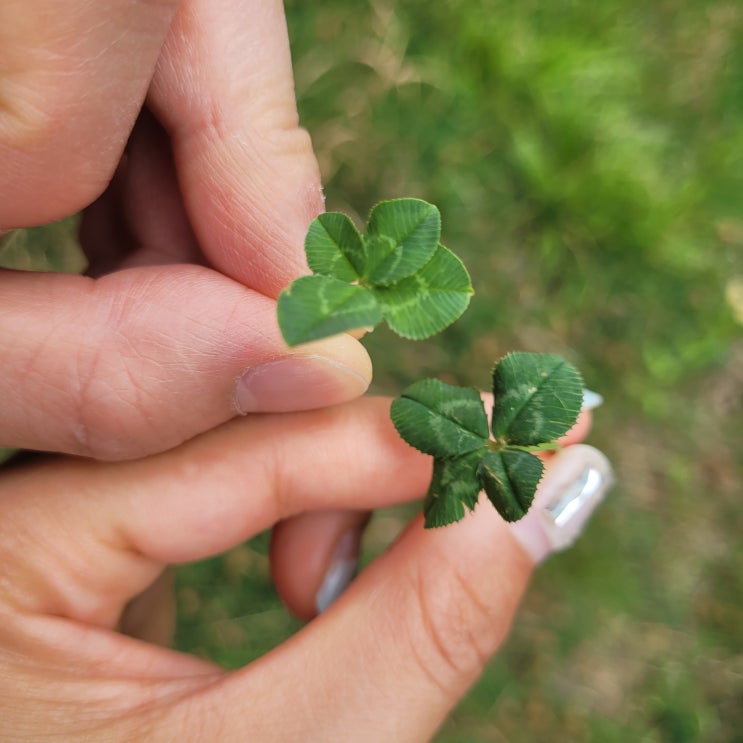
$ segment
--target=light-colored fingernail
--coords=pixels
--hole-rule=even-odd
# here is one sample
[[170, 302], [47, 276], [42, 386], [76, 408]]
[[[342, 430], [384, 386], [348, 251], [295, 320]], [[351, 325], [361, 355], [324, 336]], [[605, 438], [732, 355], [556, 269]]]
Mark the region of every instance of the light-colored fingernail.
[[249, 369], [238, 379], [235, 394], [235, 405], [241, 414], [257, 412], [283, 412], [323, 407], [352, 399], [364, 393], [371, 382], [359, 372], [334, 359], [318, 355], [280, 357]]
[[344, 592], [358, 572], [358, 561], [360, 537], [360, 531], [355, 528], [349, 530], [342, 535], [337, 544], [330, 562], [329, 567], [315, 596], [315, 604], [318, 614], [324, 611]]
[[590, 446], [578, 444], [565, 448], [551, 460], [540, 484], [533, 504], [525, 517], [511, 525], [512, 532], [536, 563], [541, 563], [549, 554], [569, 548], [580, 536], [589, 518], [614, 482], [614, 476], [608, 459], [598, 450]]
[[603, 396], [596, 392], [584, 388], [583, 391], [582, 410], [587, 411], [593, 410], [599, 407], [603, 404], [604, 400]]

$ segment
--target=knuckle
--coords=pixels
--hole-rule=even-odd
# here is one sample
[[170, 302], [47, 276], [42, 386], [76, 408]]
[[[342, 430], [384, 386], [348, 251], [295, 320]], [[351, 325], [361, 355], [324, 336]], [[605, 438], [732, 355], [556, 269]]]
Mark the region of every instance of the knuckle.
[[77, 412], [74, 432], [78, 453], [98, 459], [115, 460], [139, 454], [141, 436], [132, 434], [131, 412], [142, 408], [137, 399], [137, 388], [126, 381], [127, 364], [112, 364], [107, 356], [111, 348], [86, 346], [77, 353]]
[[[4, 203], [2, 211], [18, 215], [22, 226], [49, 222], [74, 213], [87, 206], [105, 189], [118, 159], [118, 150], [113, 147], [98, 147], [97, 157], [89, 157], [90, 137], [85, 135], [63, 85], [54, 89], [44, 90], [43, 97], [36, 92], [21, 92], [12, 100], [0, 101], [0, 171], [14, 175], [14, 192], [6, 195], [13, 203]], [[42, 193], [44, 198], [29, 198]]]
[[[178, 441], [170, 442], [160, 430], [158, 422], [163, 416], [158, 414], [163, 397], [159, 395], [160, 381], [154, 374], [143, 374], [142, 366], [150, 367], [142, 357], [143, 335], [130, 327], [130, 310], [126, 302], [114, 308], [92, 328], [88, 340], [76, 349], [74, 368], [76, 394], [74, 403], [76, 408], [74, 435], [79, 452], [97, 459], [118, 460], [150, 454], [153, 447], [164, 449]], [[131, 337], [137, 337], [139, 342], [135, 345], [130, 341]]]
[[279, 155], [314, 158], [313, 146], [310, 134], [307, 130], [299, 126], [297, 122], [282, 121], [278, 120], [265, 130], [264, 137], [267, 144]]
[[[144, 271], [136, 270], [111, 274], [91, 282], [91, 293], [77, 308], [75, 317], [67, 317], [65, 323], [86, 329], [81, 341], [73, 344], [74, 352], [68, 361], [65, 388], [72, 391], [65, 411], [74, 424], [74, 451], [101, 459], [128, 459], [167, 450], [231, 417], [230, 394], [234, 384], [233, 373], [225, 373], [224, 339], [230, 337], [231, 321], [225, 302], [196, 302], [193, 296], [209, 297], [203, 280], [212, 273], [205, 269], [163, 267]], [[237, 345], [234, 357], [241, 358]]]
[[492, 606], [465, 575], [447, 565], [441, 565], [439, 571], [430, 571], [430, 566], [418, 572], [413, 590], [419, 621], [411, 625], [416, 629], [411, 637], [414, 654], [424, 674], [442, 688], [447, 689], [452, 685], [479, 675], [489, 658], [496, 641], [493, 628], [494, 623]]

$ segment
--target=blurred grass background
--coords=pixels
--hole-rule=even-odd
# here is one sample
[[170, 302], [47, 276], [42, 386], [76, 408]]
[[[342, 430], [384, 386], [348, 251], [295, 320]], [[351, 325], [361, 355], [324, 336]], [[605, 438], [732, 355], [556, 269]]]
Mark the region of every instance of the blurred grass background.
[[[313, 137], [325, 181], [328, 208], [347, 211], [361, 222], [373, 202], [397, 196], [417, 196], [436, 203], [443, 213], [444, 241], [462, 257], [473, 275], [477, 293], [465, 318], [433, 341], [406, 344], [380, 329], [366, 341], [375, 363], [375, 391], [392, 394], [421, 376], [434, 375], [455, 383], [487, 387], [489, 367], [510, 349], [559, 352], [583, 370], [587, 385], [606, 396], [590, 441], [607, 452], [617, 469], [618, 485], [577, 547], [544, 565], [534, 580], [506, 647], [437, 736], [440, 742], [541, 743], [545, 741], [732, 743], [743, 741], [743, 547], [740, 540], [743, 446], [743, 5], [733, 0], [551, 0], [468, 0], [441, 2], [374, 0], [287, 1], [301, 118]], [[264, 537], [216, 559], [180, 571], [178, 646], [235, 666], [255, 658], [300, 626], [281, 608], [268, 579]], [[369, 560], [398, 532], [409, 512], [390, 510], [377, 515], [370, 525], [364, 553]], [[58, 251], [60, 228], [20, 233], [0, 254], [6, 264], [23, 239], [21, 256]]]

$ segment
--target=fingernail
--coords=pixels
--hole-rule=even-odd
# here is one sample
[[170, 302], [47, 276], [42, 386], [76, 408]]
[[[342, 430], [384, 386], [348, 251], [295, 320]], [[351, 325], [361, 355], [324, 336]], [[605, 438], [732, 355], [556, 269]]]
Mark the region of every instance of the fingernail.
[[598, 408], [603, 404], [604, 400], [603, 396], [596, 392], [584, 388], [583, 391], [582, 410], [589, 411]]
[[371, 382], [359, 372], [334, 359], [316, 355], [301, 356], [288, 356], [263, 363], [246, 371], [238, 380], [235, 395], [235, 405], [241, 414], [257, 412], [283, 412], [323, 407], [343, 402], [363, 394]]
[[612, 468], [607, 458], [595, 448], [585, 445], [573, 445], [564, 449], [551, 460], [535, 497], [534, 503], [525, 517], [511, 525], [512, 532], [537, 564], [542, 562], [549, 554], [566, 549], [576, 541], [583, 531], [589, 518], [614, 482]]
[[315, 596], [315, 604], [318, 614], [326, 610], [345, 590], [357, 574], [360, 537], [360, 531], [354, 528], [349, 530], [342, 535], [335, 548], [329, 567]]

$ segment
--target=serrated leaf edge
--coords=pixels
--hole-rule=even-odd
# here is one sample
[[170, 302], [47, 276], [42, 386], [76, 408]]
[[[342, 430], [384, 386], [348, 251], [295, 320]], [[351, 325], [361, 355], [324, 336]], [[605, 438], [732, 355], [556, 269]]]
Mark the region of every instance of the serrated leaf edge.
[[[535, 354], [537, 355], [548, 355], [560, 360], [560, 364], [551, 371], [538, 385], [537, 392], [548, 382], [557, 371], [566, 366], [570, 367], [577, 373], [581, 387], [583, 384], [583, 380], [579, 370], [574, 366], [561, 357], [556, 354]], [[506, 354], [494, 364], [491, 373], [491, 379], [500, 363], [509, 358], [522, 353], [535, 353], [533, 352], [526, 352], [514, 351]], [[513, 420], [517, 418], [529, 403], [530, 399], [524, 402], [513, 417]], [[575, 424], [580, 414], [580, 409], [572, 422], [571, 426]], [[494, 418], [491, 422], [491, 432], [494, 421]], [[493, 383], [492, 387], [493, 394], [495, 394]], [[510, 443], [506, 439], [506, 446]], [[539, 443], [549, 443], [547, 441]], [[554, 439], [548, 440], [553, 441]]]

